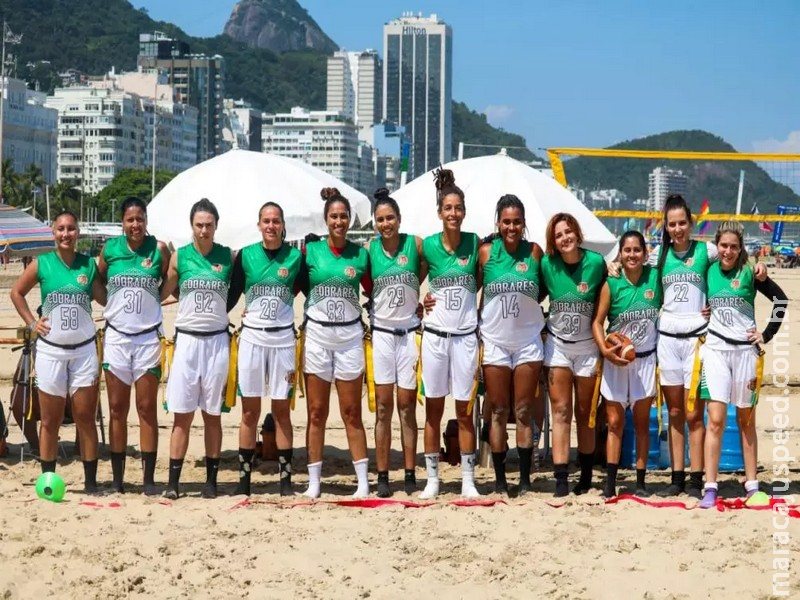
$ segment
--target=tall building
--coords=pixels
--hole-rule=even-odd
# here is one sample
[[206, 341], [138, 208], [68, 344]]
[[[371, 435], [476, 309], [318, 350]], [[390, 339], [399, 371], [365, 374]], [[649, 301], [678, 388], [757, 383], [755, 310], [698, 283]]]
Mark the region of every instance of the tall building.
[[662, 212], [666, 198], [671, 194], [686, 194], [688, 187], [688, 179], [681, 170], [676, 170], [665, 167], [656, 167], [649, 175], [648, 198], [648, 210]]
[[409, 178], [413, 178], [451, 159], [452, 147], [452, 29], [434, 14], [427, 18], [406, 13], [403, 17], [387, 23], [384, 27], [383, 103], [383, 119], [403, 126], [411, 142], [408, 172]]
[[212, 57], [190, 53], [189, 45], [184, 42], [169, 38], [160, 31], [152, 34], [140, 34], [138, 65], [145, 69], [161, 69], [167, 73], [168, 80], [175, 90], [175, 98], [178, 102], [196, 107], [199, 111], [197, 146], [200, 162], [223, 152], [223, 142], [222, 131], [224, 119], [224, 60], [219, 54]]
[[58, 113], [55, 109], [45, 106], [46, 97], [44, 93], [29, 90], [25, 82], [5, 76], [0, 83], [2, 87], [3, 116], [2, 131], [2, 158], [10, 160], [15, 171], [22, 172], [32, 164], [40, 168], [45, 182], [54, 184], [57, 173], [57, 147]]
[[226, 142], [232, 148], [248, 150], [262, 153], [263, 148], [262, 135], [263, 113], [253, 108], [243, 100], [224, 99], [225, 111], [225, 125], [223, 129], [223, 136]]
[[376, 51], [368, 49], [362, 52], [351, 52], [339, 51], [327, 59], [327, 110], [341, 113], [361, 128], [369, 127], [381, 121], [382, 63]]
[[310, 111], [301, 107], [293, 107], [290, 113], [272, 114], [265, 114], [262, 129], [263, 151], [304, 161], [336, 177], [360, 191], [370, 194], [374, 191], [374, 178], [372, 174], [372, 165], [371, 148], [359, 141], [356, 126], [339, 113], [331, 111]]

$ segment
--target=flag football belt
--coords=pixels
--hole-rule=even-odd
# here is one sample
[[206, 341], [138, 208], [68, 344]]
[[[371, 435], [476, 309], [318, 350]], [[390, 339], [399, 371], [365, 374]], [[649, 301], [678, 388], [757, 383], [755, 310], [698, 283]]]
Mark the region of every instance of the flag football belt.
[[689, 332], [683, 333], [674, 333], [666, 332], [659, 330], [658, 333], [671, 338], [682, 339], [697, 338], [704, 334], [707, 328], [707, 324], [705, 324]]
[[310, 321], [321, 326], [326, 327], [348, 326], [353, 325], [359, 323], [363, 323], [360, 316], [350, 321], [342, 322], [332, 322], [320, 321], [307, 316], [304, 319], [304, 326], [306, 321]]
[[546, 327], [544, 329], [547, 333], [547, 334], [552, 336], [556, 339], [564, 343], [569, 344], [575, 344], [588, 341], [594, 338], [588, 338], [581, 340], [568, 340], [560, 337], [555, 334]]
[[48, 340], [42, 336], [38, 336], [37, 339], [51, 346], [62, 349], [67, 350], [74, 350], [83, 347], [96, 341], [97, 337], [97, 333], [91, 337], [83, 341], [76, 344], [59, 344]]
[[242, 329], [249, 329], [269, 333], [283, 331], [290, 329], [294, 330], [294, 323], [287, 325], [283, 326], [263, 327], [255, 327], [242, 323], [241, 325]]
[[710, 334], [721, 339], [727, 343], [732, 345], [743, 346], [752, 345], [752, 342], [748, 340], [734, 340], [712, 330], [708, 330]]
[[196, 337], [210, 337], [224, 333], [229, 333], [228, 328], [220, 330], [212, 331], [200, 331], [188, 330], [176, 328], [176, 338], [178, 334], [184, 334]]
[[635, 355], [636, 358], [644, 358], [649, 356], [655, 353], [656, 352], [656, 348], [655, 347], [647, 351], [641, 352], [636, 352]]
[[431, 333], [439, 337], [447, 339], [455, 337], [462, 337], [478, 333], [478, 327], [466, 332], [444, 332], [434, 329], [426, 327], [423, 331], [425, 333]]
[[123, 335], [130, 337], [135, 337], [147, 334], [158, 331], [161, 327], [163, 323], [159, 323], [156, 325], [141, 331], [137, 332], [129, 332], [123, 331], [117, 328], [107, 321], [106, 324], [106, 328], [109, 328]]
[[398, 337], [402, 337], [410, 333], [415, 332], [420, 328], [417, 326], [405, 329], [401, 328], [394, 328], [394, 329], [379, 327], [380, 326], [371, 325], [371, 330], [390, 334]]

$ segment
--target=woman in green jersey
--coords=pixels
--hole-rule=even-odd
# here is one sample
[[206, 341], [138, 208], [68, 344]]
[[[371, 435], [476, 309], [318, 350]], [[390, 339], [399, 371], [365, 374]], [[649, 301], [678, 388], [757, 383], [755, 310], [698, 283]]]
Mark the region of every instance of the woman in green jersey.
[[[635, 492], [637, 496], [648, 496], [645, 484], [646, 466], [649, 444], [649, 425], [650, 409], [656, 394], [656, 347], [658, 336], [656, 325], [662, 302], [662, 293], [658, 270], [646, 264], [646, 245], [642, 234], [637, 231], [628, 231], [620, 238], [619, 247], [622, 275], [616, 278], [609, 278], [601, 288], [593, 324], [593, 336], [604, 360], [600, 393], [605, 398], [608, 427], [607, 448], [607, 480], [603, 495], [608, 498], [616, 495], [616, 480], [621, 452], [621, 441], [625, 420], [625, 408], [631, 407], [636, 435], [636, 470], [637, 478]], [[617, 354], [621, 344], [607, 345], [604, 325], [607, 317], [609, 323], [608, 334], [619, 333], [629, 337], [635, 349], [635, 357], [630, 362]]]
[[556, 484], [555, 497], [561, 497], [569, 494], [568, 473], [574, 392], [574, 413], [577, 426], [578, 456], [580, 467], [580, 479], [573, 491], [577, 494], [586, 493], [591, 487], [595, 445], [595, 430], [591, 418], [593, 401], [598, 369], [598, 351], [592, 336], [592, 320], [598, 295], [607, 275], [605, 261], [600, 254], [581, 247], [583, 236], [580, 226], [573, 215], [559, 212], [551, 218], [546, 229], [546, 255], [541, 260], [542, 282], [549, 299], [549, 312], [546, 329], [544, 365], [547, 369], [548, 389], [552, 412], [552, 449]]
[[378, 475], [377, 496], [385, 498], [391, 495], [388, 476], [395, 384], [397, 388], [397, 409], [400, 416], [405, 472], [405, 493], [410, 494], [416, 491], [415, 467], [417, 440], [416, 402], [417, 388], [416, 371], [418, 352], [415, 332], [419, 329], [420, 321], [417, 311], [419, 300], [419, 283], [427, 276], [427, 265], [421, 260], [422, 242], [419, 237], [399, 232], [401, 218], [399, 206], [384, 187], [374, 193], [373, 217], [376, 230], [381, 236], [368, 241], [371, 277], [373, 284], [370, 316], [373, 352], [372, 357], [376, 398], [375, 446]]
[[131, 197], [123, 201], [121, 209], [123, 235], [108, 241], [101, 252], [98, 269], [108, 291], [108, 300], [104, 314], [106, 322], [103, 368], [105, 373], [110, 415], [109, 431], [113, 481], [112, 489], [117, 492], [123, 492], [127, 442], [127, 419], [130, 407], [131, 387], [136, 390], [136, 405], [140, 426], [140, 452], [142, 457], [144, 493], [153, 496], [157, 491], [154, 480], [158, 442], [157, 397], [160, 378], [162, 311], [160, 301], [160, 287], [166, 274], [170, 254], [165, 244], [148, 235], [146, 204], [138, 198]]
[[[105, 306], [106, 292], [97, 275], [96, 262], [89, 256], [76, 252], [79, 230], [77, 217], [69, 211], [61, 211], [54, 220], [55, 250], [39, 257], [30, 264], [15, 283], [11, 292], [12, 303], [32, 333], [37, 334], [35, 364], [41, 417], [40, 452], [42, 472], [55, 472], [59, 431], [63, 420], [67, 394], [71, 396], [73, 418], [77, 427], [84, 470], [84, 489], [86, 493], [97, 493], [96, 479], [98, 442], [96, 429], [98, 365], [96, 345], [96, 331], [91, 311], [91, 300]], [[26, 296], [37, 283], [41, 290], [42, 316], [38, 320], [29, 308]]]
[[427, 237], [423, 242], [423, 258], [429, 266], [428, 279], [433, 302], [424, 320], [424, 331], [421, 348], [422, 376], [426, 399], [426, 418], [424, 441], [427, 483], [420, 497], [427, 500], [439, 495], [439, 457], [441, 420], [444, 413], [445, 397], [451, 393], [455, 400], [461, 453], [462, 481], [461, 494], [466, 497], [476, 497], [480, 495], [474, 484], [475, 454], [475, 430], [471, 411], [476, 389], [476, 377], [479, 366], [477, 292], [481, 284], [478, 256], [479, 239], [475, 233], [463, 232], [461, 226], [465, 216], [464, 192], [456, 185], [452, 170], [440, 169], [436, 172], [437, 212], [443, 226], [442, 232]]
[[305, 309], [305, 337], [303, 354], [308, 416], [307, 434], [309, 486], [305, 494], [313, 499], [319, 497], [325, 430], [329, 411], [331, 383], [335, 381], [341, 413], [358, 482], [353, 498], [363, 498], [369, 495], [367, 446], [361, 411], [361, 397], [365, 364], [359, 286], [360, 281], [366, 294], [370, 296], [369, 261], [367, 250], [346, 239], [351, 217], [350, 202], [336, 188], [325, 188], [320, 192], [325, 204], [323, 211], [329, 234], [327, 239], [308, 242], [304, 248], [308, 275]]
[[[718, 491], [717, 481], [722, 441], [729, 404], [735, 404], [745, 468], [745, 492], [748, 499], [758, 491], [757, 468], [757, 441], [755, 415], [763, 371], [763, 345], [768, 344], [779, 331], [788, 306], [788, 300], [782, 289], [768, 277], [763, 282], [756, 280], [744, 246], [744, 228], [738, 221], [726, 221], [720, 225], [715, 237], [719, 260], [708, 269], [708, 296], [711, 312], [706, 341], [701, 350], [702, 368], [700, 398], [705, 401], [708, 412], [708, 423], [704, 442], [705, 476], [704, 494], [699, 506], [704, 509], [716, 506]], [[759, 292], [773, 302], [769, 323], [762, 334], [758, 332], [755, 314], [755, 292]]]
[[534, 403], [544, 354], [541, 333], [544, 326], [544, 318], [539, 302], [540, 264], [543, 254], [540, 246], [525, 239], [525, 207], [515, 195], [504, 195], [498, 202], [496, 208], [496, 224], [499, 235], [490, 243], [483, 244], [479, 251], [479, 264], [483, 277], [483, 288], [480, 324], [480, 331], [484, 346], [483, 369], [487, 398], [491, 404], [492, 416], [490, 439], [495, 477], [495, 492], [508, 494], [505, 464], [509, 405], [513, 400], [516, 423], [516, 438], [520, 464], [519, 494], [524, 494], [531, 490], [530, 474], [533, 450], [533, 433]]
[[178, 288], [179, 294], [178, 313], [175, 322], [175, 348], [166, 391], [168, 409], [174, 416], [170, 447], [169, 483], [164, 495], [169, 499], [178, 499], [181, 470], [188, 447], [190, 429], [196, 410], [200, 408], [204, 424], [205, 458], [207, 478], [201, 494], [205, 498], [215, 498], [217, 494], [217, 481], [222, 439], [221, 416], [224, 389], [227, 382], [230, 350], [229, 324], [227, 303], [232, 262], [232, 252], [228, 247], [215, 243], [214, 238], [220, 216], [213, 203], [206, 199], [202, 199], [193, 205], [190, 213], [193, 241], [175, 251], [171, 256], [166, 279], [162, 287], [161, 296], [164, 300]]
[[294, 396], [296, 386], [294, 313], [293, 306], [299, 280], [306, 271], [300, 251], [285, 242], [285, 222], [282, 207], [274, 202], [266, 202], [259, 211], [258, 227], [263, 239], [244, 248], [238, 253], [234, 261], [228, 306], [235, 305], [240, 295], [245, 294], [245, 314], [243, 318], [238, 353], [238, 383], [242, 398], [242, 414], [239, 435], [239, 482], [236, 494], [251, 495], [251, 468], [256, 446], [256, 429], [260, 418], [262, 397], [271, 396], [271, 409], [275, 424], [280, 480], [280, 495], [292, 495], [292, 470], [293, 438], [290, 403]]

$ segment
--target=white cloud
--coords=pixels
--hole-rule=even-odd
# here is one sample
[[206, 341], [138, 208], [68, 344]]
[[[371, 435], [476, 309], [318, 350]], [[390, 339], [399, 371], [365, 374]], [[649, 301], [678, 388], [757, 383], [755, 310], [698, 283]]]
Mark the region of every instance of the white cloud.
[[800, 130], [790, 132], [785, 140], [778, 140], [771, 138], [764, 140], [758, 140], [753, 142], [754, 151], [768, 153], [800, 153]]
[[514, 107], [507, 105], [490, 105], [485, 108], [483, 112], [486, 115], [488, 122], [494, 126], [500, 126], [512, 116], [515, 111]]

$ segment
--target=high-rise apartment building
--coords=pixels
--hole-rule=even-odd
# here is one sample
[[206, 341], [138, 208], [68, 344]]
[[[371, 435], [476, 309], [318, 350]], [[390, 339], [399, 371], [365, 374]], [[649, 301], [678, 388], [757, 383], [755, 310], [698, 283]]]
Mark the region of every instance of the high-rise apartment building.
[[339, 51], [327, 59], [327, 110], [341, 113], [351, 120], [360, 128], [369, 127], [381, 121], [382, 63], [376, 51], [366, 50], [362, 52], [351, 52]]
[[219, 54], [212, 57], [189, 53], [189, 44], [169, 38], [159, 31], [152, 34], [140, 34], [138, 65], [145, 69], [160, 69], [166, 72], [170, 83], [175, 91], [175, 98], [178, 102], [196, 107], [199, 111], [198, 134], [197, 142], [199, 160], [203, 161], [223, 152], [222, 130], [224, 118], [224, 60]]
[[434, 14], [429, 17], [415, 16], [407, 13], [402, 17], [384, 25], [383, 103], [383, 120], [403, 126], [411, 142], [408, 173], [413, 178], [451, 159], [452, 149], [452, 29]]
[[2, 159], [9, 159], [17, 172], [22, 172], [32, 164], [40, 168], [45, 181], [52, 184], [56, 182], [57, 162], [56, 154], [58, 123], [58, 111], [45, 106], [46, 97], [44, 93], [29, 90], [24, 81], [6, 77], [0, 82], [2, 86], [3, 115], [2, 134]]
[[686, 194], [688, 187], [688, 179], [681, 170], [676, 170], [665, 167], [657, 167], [649, 174], [648, 197], [648, 209], [652, 211], [662, 212], [666, 198], [671, 194]]

